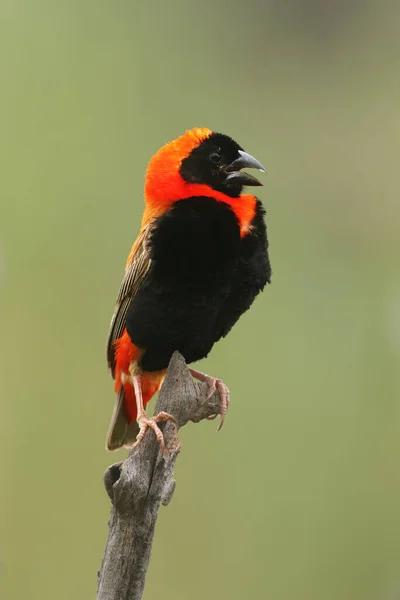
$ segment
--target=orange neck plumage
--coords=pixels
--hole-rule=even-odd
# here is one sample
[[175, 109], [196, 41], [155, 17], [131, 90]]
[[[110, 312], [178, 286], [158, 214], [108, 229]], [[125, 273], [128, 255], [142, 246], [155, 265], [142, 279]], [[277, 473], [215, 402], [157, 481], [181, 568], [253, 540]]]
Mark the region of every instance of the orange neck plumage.
[[186, 132], [183, 136], [163, 147], [151, 160], [146, 174], [145, 193], [146, 208], [143, 217], [142, 226], [163, 213], [171, 207], [175, 201], [193, 196], [202, 196], [211, 197], [221, 202], [228, 204], [235, 213], [238, 220], [242, 238], [249, 230], [250, 224], [255, 214], [256, 198], [249, 194], [243, 194], [237, 198], [233, 198], [221, 192], [214, 190], [209, 186], [205, 184], [190, 183], [185, 181], [180, 174], [180, 167], [183, 159], [189, 156], [191, 152], [195, 148], [211, 134], [210, 129], [198, 128]]

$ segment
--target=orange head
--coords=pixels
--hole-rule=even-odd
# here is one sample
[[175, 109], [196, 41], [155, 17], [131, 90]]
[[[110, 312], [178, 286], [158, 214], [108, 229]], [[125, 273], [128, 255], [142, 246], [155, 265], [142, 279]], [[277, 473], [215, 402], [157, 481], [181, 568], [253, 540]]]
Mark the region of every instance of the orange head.
[[218, 200], [225, 201], [239, 198], [244, 185], [263, 185], [254, 177], [240, 170], [244, 168], [256, 168], [265, 172], [264, 168], [257, 160], [247, 153], [231, 138], [223, 134], [213, 132], [206, 128], [195, 128], [185, 132], [182, 136], [162, 147], [151, 159], [147, 169], [145, 187], [145, 199], [148, 208], [153, 214], [162, 212], [167, 209], [177, 200], [193, 196], [212, 196]]

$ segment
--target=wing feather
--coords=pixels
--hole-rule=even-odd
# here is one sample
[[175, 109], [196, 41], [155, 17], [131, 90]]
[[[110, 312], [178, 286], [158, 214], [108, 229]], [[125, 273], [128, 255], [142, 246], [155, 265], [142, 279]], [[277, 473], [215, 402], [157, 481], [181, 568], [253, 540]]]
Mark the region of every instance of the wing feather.
[[121, 337], [126, 325], [126, 315], [132, 299], [139, 289], [150, 267], [151, 261], [148, 246], [148, 241], [151, 230], [150, 223], [142, 229], [131, 250], [126, 266], [125, 273], [117, 298], [116, 304], [110, 325], [107, 346], [107, 361], [113, 377], [115, 376], [115, 342]]

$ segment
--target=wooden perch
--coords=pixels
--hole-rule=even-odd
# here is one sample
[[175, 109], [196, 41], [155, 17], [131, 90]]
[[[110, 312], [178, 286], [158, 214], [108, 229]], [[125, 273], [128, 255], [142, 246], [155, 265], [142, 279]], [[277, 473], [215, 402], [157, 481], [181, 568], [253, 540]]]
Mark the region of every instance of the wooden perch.
[[[138, 600], [142, 597], [151, 551], [155, 527], [161, 502], [165, 506], [171, 500], [175, 487], [173, 470], [181, 445], [178, 439], [176, 426], [170, 421], [160, 423], [165, 438], [166, 450], [163, 456], [152, 429], [148, 430], [140, 446], [132, 451], [124, 462], [111, 465], [106, 471], [104, 477], [104, 484], [112, 503], [108, 536], [104, 556], [98, 578], [97, 600]], [[164, 410], [174, 416], [180, 428], [189, 421], [197, 422], [218, 413], [220, 404], [218, 391], [208, 398], [208, 388], [206, 384], [194, 382], [182, 356], [176, 351], [171, 359], [166, 378], [161, 390], [154, 414]]]

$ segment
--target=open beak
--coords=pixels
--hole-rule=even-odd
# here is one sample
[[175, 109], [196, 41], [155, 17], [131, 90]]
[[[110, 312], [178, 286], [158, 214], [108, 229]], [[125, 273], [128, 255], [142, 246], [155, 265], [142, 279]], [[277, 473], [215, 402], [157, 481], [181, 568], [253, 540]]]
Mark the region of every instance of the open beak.
[[255, 177], [245, 172], [241, 172], [241, 169], [246, 168], [255, 168], [265, 173], [265, 169], [261, 163], [249, 154], [243, 151], [239, 150], [239, 157], [226, 168], [226, 172], [228, 173], [226, 180], [227, 182], [231, 181], [242, 185], [251, 186], [262, 186], [263, 184]]

